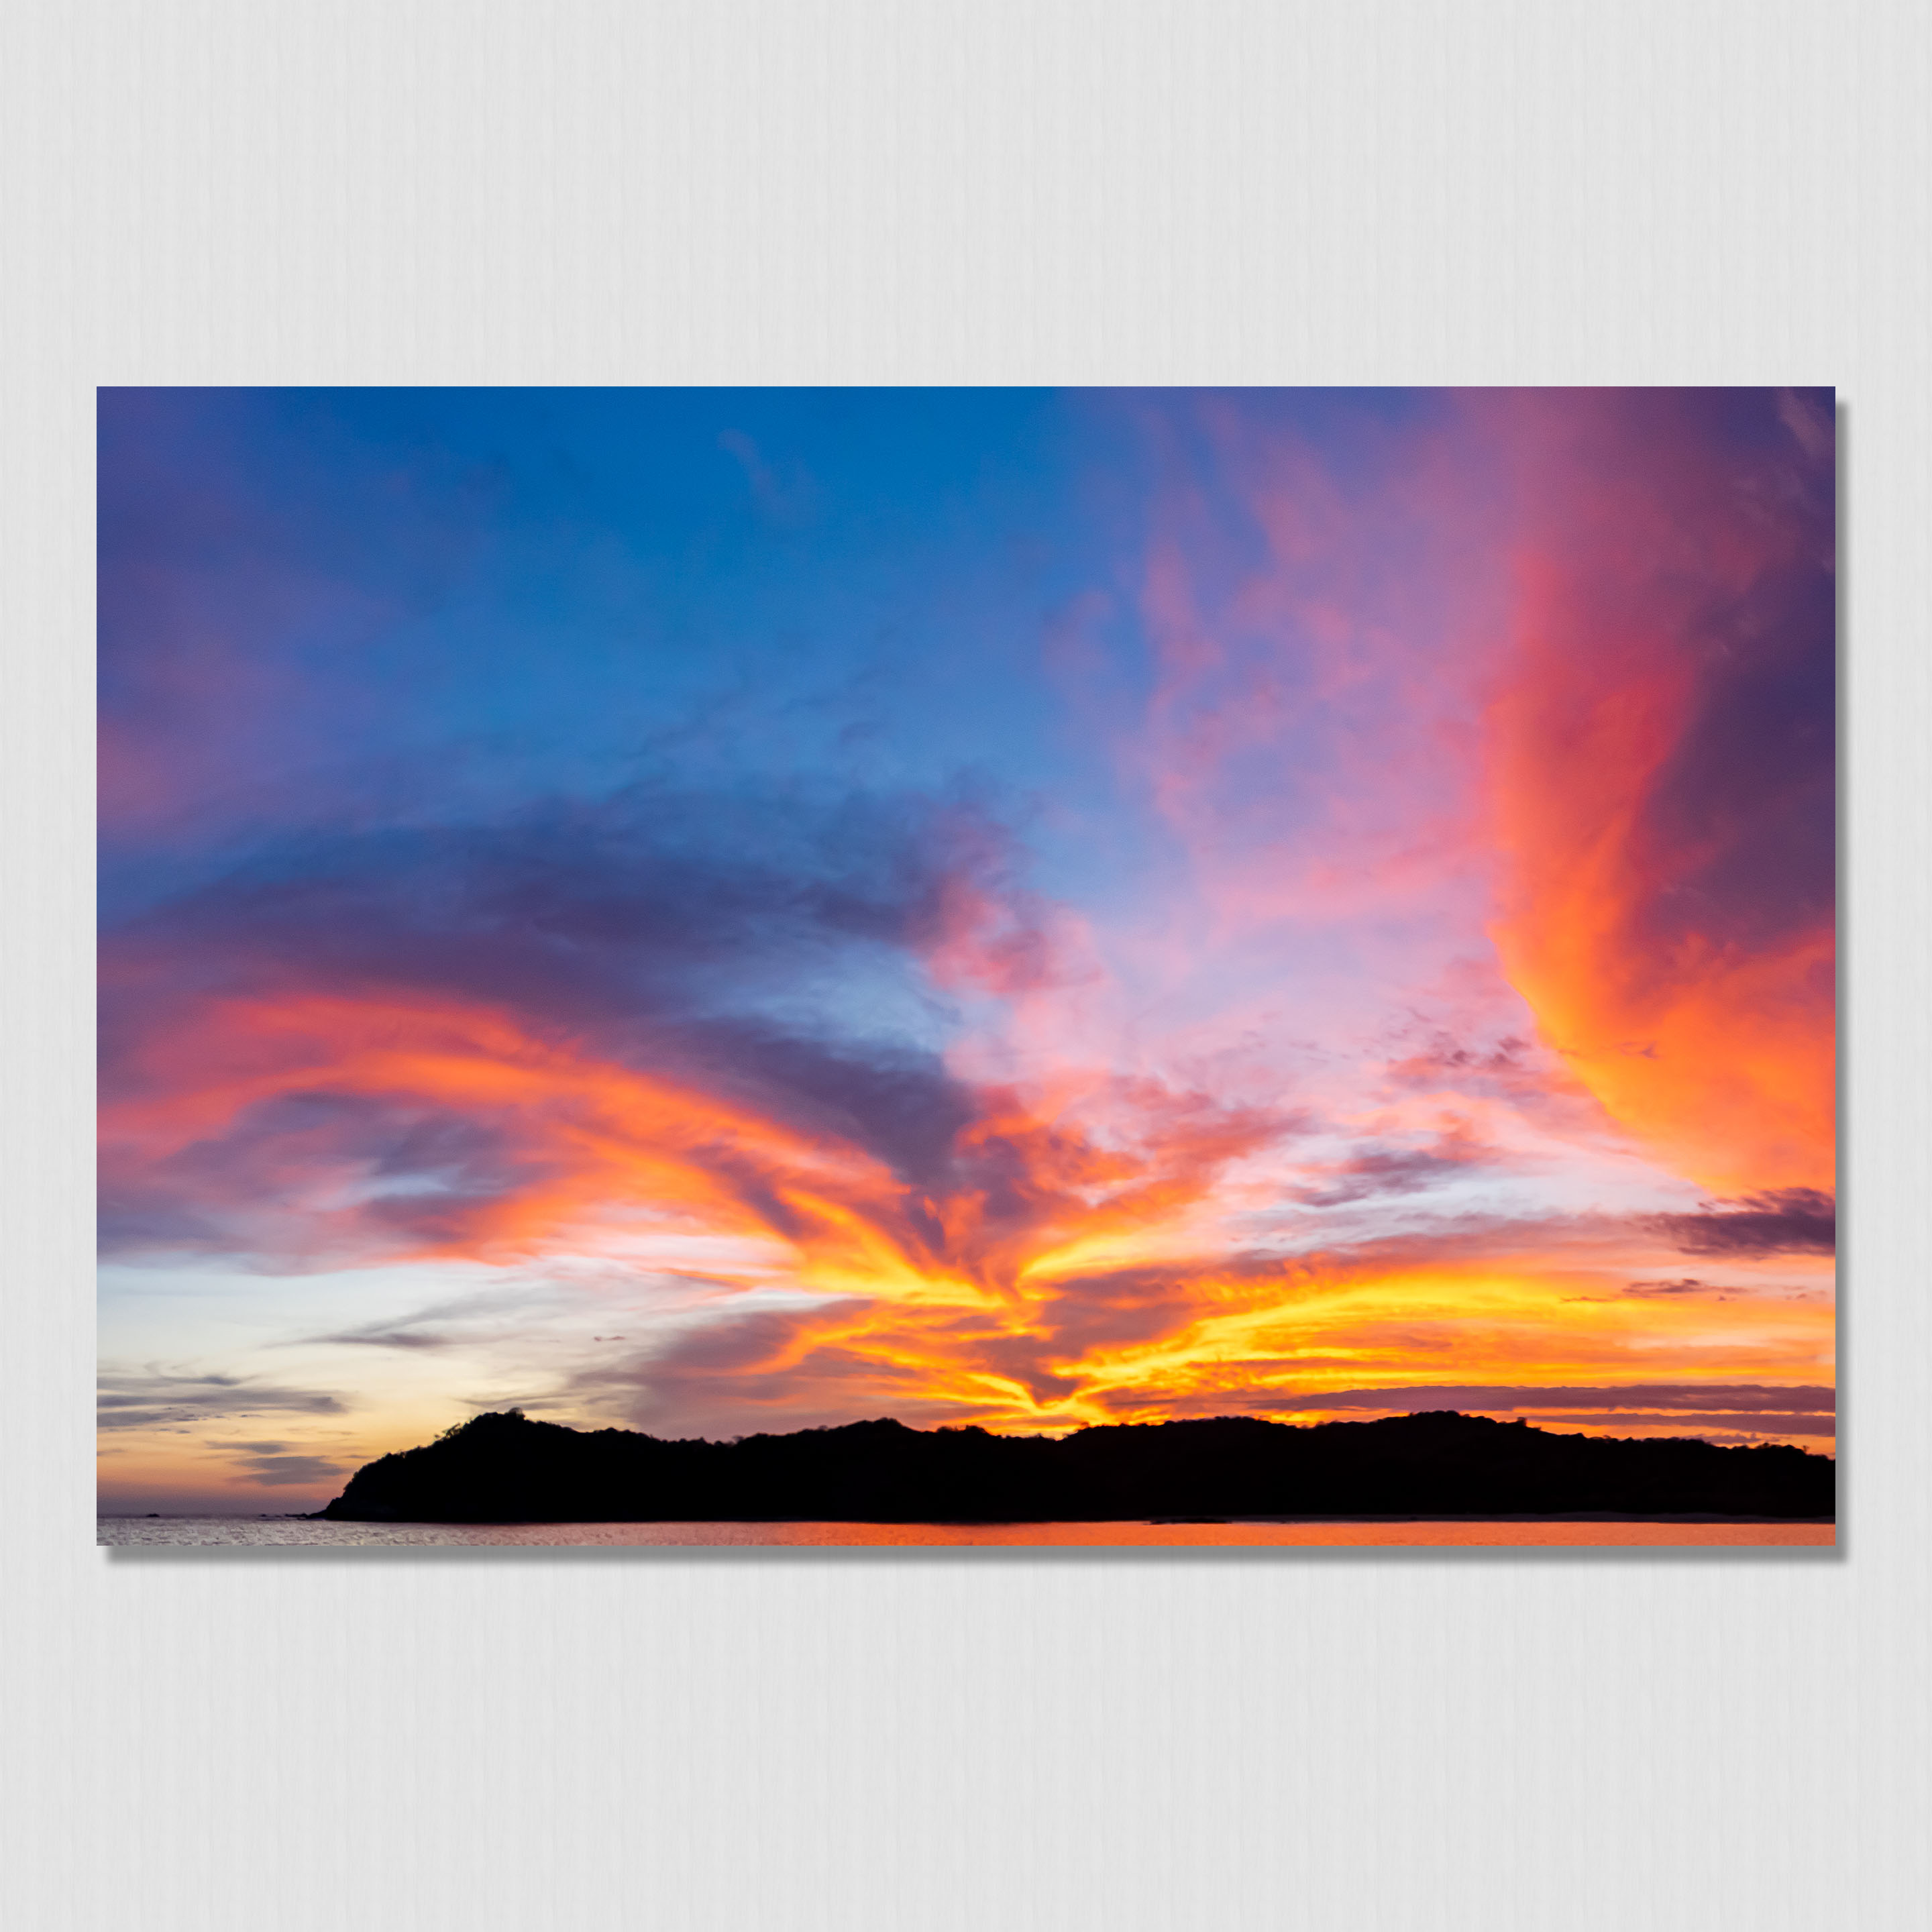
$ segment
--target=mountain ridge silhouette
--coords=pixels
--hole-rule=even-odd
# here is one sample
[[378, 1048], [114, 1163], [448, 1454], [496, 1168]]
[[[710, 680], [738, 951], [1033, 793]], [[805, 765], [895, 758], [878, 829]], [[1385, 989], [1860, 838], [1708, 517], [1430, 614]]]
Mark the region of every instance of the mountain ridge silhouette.
[[316, 1520], [477, 1522], [693, 1521], [1039, 1522], [1328, 1516], [1680, 1516], [1783, 1520], [1835, 1518], [1836, 1465], [1832, 1459], [1782, 1444], [1724, 1448], [1696, 1438], [1618, 1438], [1563, 1434], [1450, 1410], [1305, 1426], [1242, 1416], [1091, 1427], [1061, 1437], [994, 1435], [976, 1426], [916, 1430], [889, 1418], [724, 1442], [666, 1439], [622, 1429], [578, 1430], [509, 1411], [478, 1414], [428, 1444], [382, 1456], [361, 1468]]

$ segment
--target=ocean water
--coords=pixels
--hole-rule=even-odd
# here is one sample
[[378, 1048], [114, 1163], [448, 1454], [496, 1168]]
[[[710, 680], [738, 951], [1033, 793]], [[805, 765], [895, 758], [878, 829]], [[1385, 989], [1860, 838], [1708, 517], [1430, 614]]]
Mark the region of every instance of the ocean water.
[[1832, 1546], [1836, 1528], [1829, 1522], [1738, 1522], [1566, 1518], [1553, 1520], [1161, 1521], [1000, 1524], [886, 1524], [836, 1522], [729, 1522], [488, 1525], [318, 1522], [295, 1517], [99, 1517], [97, 1542], [113, 1548], [170, 1546], [373, 1548], [404, 1546], [797, 1547], [1496, 1546]]

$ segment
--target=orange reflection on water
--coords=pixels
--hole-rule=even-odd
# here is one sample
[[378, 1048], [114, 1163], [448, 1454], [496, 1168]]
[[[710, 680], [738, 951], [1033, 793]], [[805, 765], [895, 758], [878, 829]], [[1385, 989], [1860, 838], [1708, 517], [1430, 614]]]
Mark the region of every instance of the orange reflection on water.
[[206, 1544], [334, 1548], [408, 1546], [715, 1549], [945, 1548], [1430, 1548], [1833, 1547], [1836, 1527], [1831, 1523], [1569, 1520], [1159, 1522], [1118, 1522], [1005, 1524], [886, 1524], [824, 1522], [493, 1525], [315, 1523], [291, 1520], [106, 1518], [100, 1520], [97, 1540], [112, 1547]]

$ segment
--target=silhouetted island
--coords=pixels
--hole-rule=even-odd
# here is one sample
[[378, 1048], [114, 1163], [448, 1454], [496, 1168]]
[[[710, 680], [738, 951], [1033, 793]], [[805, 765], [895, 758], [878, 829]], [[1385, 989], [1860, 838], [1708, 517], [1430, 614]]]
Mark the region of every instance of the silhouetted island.
[[1835, 1514], [1835, 1463], [1786, 1445], [1723, 1448], [1698, 1439], [1589, 1438], [1447, 1412], [1303, 1426], [1245, 1417], [1093, 1427], [1060, 1438], [993, 1435], [976, 1426], [918, 1430], [887, 1419], [729, 1441], [664, 1440], [617, 1428], [588, 1432], [530, 1420], [514, 1411], [480, 1414], [424, 1446], [383, 1456], [359, 1469], [320, 1519], [357, 1521], [529, 1522], [666, 1521], [1032, 1522], [1188, 1518], [1610, 1515], [1828, 1520]]

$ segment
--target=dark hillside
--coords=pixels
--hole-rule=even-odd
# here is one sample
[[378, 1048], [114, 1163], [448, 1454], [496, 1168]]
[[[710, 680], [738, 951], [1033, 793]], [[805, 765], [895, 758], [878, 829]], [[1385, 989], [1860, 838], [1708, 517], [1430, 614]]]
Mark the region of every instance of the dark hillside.
[[1126, 1520], [1164, 1516], [1493, 1516], [1586, 1514], [1821, 1518], [1835, 1514], [1835, 1463], [1787, 1446], [1721, 1448], [1699, 1440], [1588, 1438], [1445, 1412], [1303, 1427], [1240, 1417], [1089, 1429], [1065, 1438], [997, 1436], [974, 1427], [916, 1431], [889, 1419], [724, 1442], [667, 1441], [620, 1429], [581, 1432], [512, 1412], [481, 1414], [430, 1444], [368, 1464], [321, 1514], [329, 1520], [471, 1522], [674, 1520], [1024, 1521]]

